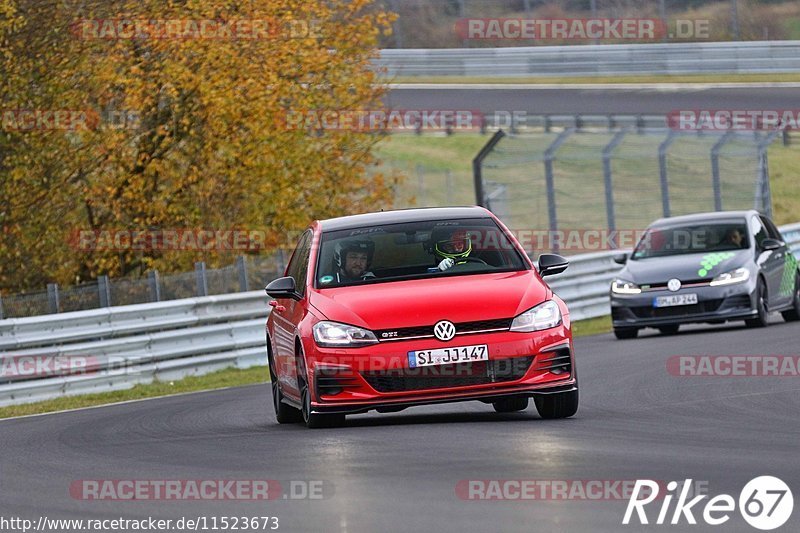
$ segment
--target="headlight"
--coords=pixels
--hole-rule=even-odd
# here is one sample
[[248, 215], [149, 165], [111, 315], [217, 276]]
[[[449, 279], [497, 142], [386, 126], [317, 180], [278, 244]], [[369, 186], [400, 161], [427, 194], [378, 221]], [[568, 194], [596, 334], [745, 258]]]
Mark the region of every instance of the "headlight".
[[526, 332], [532, 332], [552, 328], [558, 325], [562, 322], [562, 318], [560, 310], [558, 306], [554, 301], [550, 300], [528, 310], [513, 319], [510, 329], [511, 331]]
[[374, 334], [369, 330], [350, 325], [327, 321], [321, 321], [313, 326], [314, 339], [319, 346], [326, 347], [357, 347], [377, 343], [378, 341]]
[[740, 283], [748, 280], [750, 275], [749, 269], [743, 268], [738, 268], [738, 269], [721, 274], [717, 276], [710, 282], [710, 286], [716, 286]]
[[635, 283], [620, 279], [615, 279], [612, 283], [611, 288], [612, 292], [618, 294], [639, 294], [642, 292], [640, 287]]

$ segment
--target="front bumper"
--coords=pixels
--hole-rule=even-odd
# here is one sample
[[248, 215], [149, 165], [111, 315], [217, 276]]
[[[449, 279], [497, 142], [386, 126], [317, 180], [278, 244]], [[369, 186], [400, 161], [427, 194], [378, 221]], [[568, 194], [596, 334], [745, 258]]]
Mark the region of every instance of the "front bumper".
[[[511, 396], [531, 396], [569, 391], [577, 388], [575, 365], [570, 333], [566, 326], [562, 325], [552, 329], [534, 333], [500, 332], [459, 336], [446, 343], [433, 339], [406, 340], [385, 342], [362, 348], [346, 350], [314, 347], [305, 352], [314, 393], [311, 406], [313, 412], [354, 414], [375, 410], [386, 412], [401, 410], [411, 406], [474, 400], [489, 402]], [[488, 346], [489, 360], [410, 369], [408, 363], [408, 351], [475, 345], [484, 344]]]
[[[611, 301], [612, 323], [615, 328], [652, 327], [693, 323], [720, 322], [732, 320], [743, 320], [757, 316], [755, 291], [756, 281], [752, 279], [744, 283], [726, 286], [707, 286], [683, 288], [676, 292], [665, 290], [650, 291], [634, 295], [622, 295], [611, 293]], [[694, 293], [698, 295], [698, 303], [690, 305], [656, 308], [653, 304], [655, 297]]]

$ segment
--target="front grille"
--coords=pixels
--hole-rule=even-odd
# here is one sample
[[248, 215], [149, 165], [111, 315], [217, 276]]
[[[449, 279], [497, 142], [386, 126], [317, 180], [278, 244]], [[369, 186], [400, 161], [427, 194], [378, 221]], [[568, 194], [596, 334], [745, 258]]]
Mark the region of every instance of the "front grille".
[[[710, 279], [694, 279], [690, 280], [681, 280], [681, 287], [684, 288], [691, 287], [708, 286], [710, 282]], [[658, 283], [644, 284], [643, 292], [666, 290], [668, 285], [668, 282], [660, 282]]]
[[338, 369], [326, 369], [324, 368], [317, 371], [316, 380], [315, 380], [318, 398], [324, 395], [335, 395], [340, 393], [345, 389], [349, 387], [359, 387], [357, 378], [351, 374], [348, 376], [349, 370], [342, 371]]
[[[374, 332], [377, 338], [381, 341], [392, 341], [418, 337], [434, 337], [434, 324], [430, 325], [393, 329], [377, 330]], [[504, 330], [510, 328], [513, 318], [498, 319], [477, 321], [470, 322], [455, 323], [456, 334], [469, 333], [491, 330]]]
[[546, 353], [537, 358], [534, 370], [539, 371], [549, 371], [558, 374], [567, 373], [571, 373], [571, 356], [569, 348], [563, 348], [552, 352]]
[[657, 308], [650, 306], [637, 306], [631, 307], [632, 312], [639, 318], [659, 318], [682, 317], [713, 312], [717, 310], [722, 302], [722, 299], [713, 299], [700, 302], [697, 304], [669, 307]]
[[372, 388], [381, 393], [413, 391], [442, 388], [448, 388], [515, 381], [523, 377], [535, 358], [531, 356], [495, 360], [422, 367], [363, 372], [362, 375]]

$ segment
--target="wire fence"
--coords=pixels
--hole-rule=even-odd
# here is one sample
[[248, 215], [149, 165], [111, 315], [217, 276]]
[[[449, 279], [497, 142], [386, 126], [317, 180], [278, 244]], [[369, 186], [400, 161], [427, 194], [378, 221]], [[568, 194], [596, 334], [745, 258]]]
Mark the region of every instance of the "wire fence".
[[497, 133], [489, 143], [490, 149], [478, 159], [475, 177], [478, 202], [492, 210], [512, 229], [555, 232], [576, 230], [609, 232], [644, 229], [656, 218], [708, 211], [755, 209], [771, 216], [771, 200], [766, 149], [782, 132], [682, 132], [640, 123], [636, 126], [626, 125], [592, 124], [576, 119], [556, 125], [549, 121], [546, 127], [519, 127], [514, 134]]
[[156, 271], [149, 272], [147, 277], [135, 279], [129, 278], [112, 279], [104, 276], [95, 281], [67, 288], [60, 287], [56, 284], [49, 284], [47, 290], [24, 294], [3, 296], [0, 300], [0, 319], [45, 315], [114, 306], [140, 304], [202, 296], [225, 294], [262, 288], [270, 281], [283, 274], [285, 267], [285, 255], [279, 252], [271, 256], [240, 256], [235, 264], [216, 269], [207, 269], [204, 263], [197, 263], [193, 272], [162, 276]]

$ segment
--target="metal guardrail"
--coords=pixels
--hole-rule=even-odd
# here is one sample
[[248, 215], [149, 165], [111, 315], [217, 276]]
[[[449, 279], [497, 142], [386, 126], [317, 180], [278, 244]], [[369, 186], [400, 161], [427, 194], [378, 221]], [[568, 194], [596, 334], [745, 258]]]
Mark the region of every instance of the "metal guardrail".
[[716, 74], [799, 72], [800, 68], [800, 41], [753, 41], [747, 42], [670, 43], [551, 46], [447, 49], [384, 49], [373, 63], [376, 68], [385, 69], [388, 76], [503, 76], [507, 77], [524, 76], [565, 77], [576, 76]]
[[[168, 381], [191, 375], [198, 375], [233, 366], [244, 368], [266, 364], [264, 322], [268, 314], [267, 296], [260, 290], [232, 294], [110, 308], [0, 321], [0, 354], [4, 359], [31, 356], [48, 356], [88, 360], [87, 372], [54, 377], [38, 376], [0, 376], [0, 406], [31, 402], [62, 396], [119, 390], [155, 380]], [[547, 279], [553, 290], [569, 304], [572, 321], [606, 315], [609, 311], [608, 294], [609, 284], [621, 267], [612, 260], [619, 250], [572, 256], [567, 272]], [[794, 252], [800, 253], [800, 223], [779, 228]]]

